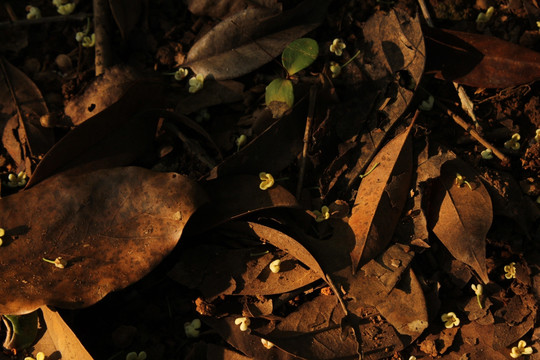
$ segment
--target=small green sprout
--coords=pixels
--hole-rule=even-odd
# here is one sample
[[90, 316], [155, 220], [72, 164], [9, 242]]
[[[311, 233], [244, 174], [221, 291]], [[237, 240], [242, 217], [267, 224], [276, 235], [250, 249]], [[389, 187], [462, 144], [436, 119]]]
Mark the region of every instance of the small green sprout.
[[482, 302], [483, 290], [483, 286], [480, 284], [477, 285], [473, 284], [471, 286], [472, 289], [475, 293], [477, 298], [478, 304], [481, 309], [483, 309]]
[[480, 12], [476, 20], [476, 23], [487, 23], [491, 19], [493, 15], [495, 10], [493, 6], [489, 7], [485, 13], [484, 12]]
[[425, 100], [421, 102], [420, 106], [419, 104], [419, 109], [423, 111], [431, 111], [433, 107], [434, 103], [434, 97], [431, 95], [429, 95], [428, 99]]
[[274, 344], [273, 343], [263, 338], [261, 338], [261, 342], [263, 346], [267, 349], [272, 349], [270, 348], [274, 347]]
[[26, 18], [30, 20], [31, 19], [39, 19], [43, 16], [41, 16], [41, 12], [39, 8], [29, 5], [25, 8], [28, 13], [27, 12]]
[[322, 206], [321, 210], [314, 210], [313, 212], [316, 217], [315, 220], [317, 222], [321, 222], [329, 219], [330, 217], [330, 212], [328, 207], [326, 206]]
[[74, 12], [76, 5], [75, 3], [68, 3], [61, 5], [57, 6], [57, 12], [62, 15], [68, 15]]
[[95, 41], [95, 33], [93, 33], [89, 36], [85, 36], [82, 38], [81, 45], [84, 47], [90, 48], [95, 46], [96, 39]]
[[460, 320], [459, 319], [454, 312], [449, 312], [445, 314], [444, 314], [441, 316], [441, 320], [445, 323], [445, 327], [447, 328], [451, 328], [460, 324]]
[[512, 347], [510, 355], [513, 358], [517, 358], [521, 356], [522, 355], [529, 355], [533, 353], [533, 351], [532, 347], [528, 346], [524, 340], [520, 340], [517, 347]]
[[458, 173], [456, 173], [455, 183], [458, 187], [462, 187], [464, 184], [467, 185], [472, 191], [472, 188], [470, 184], [466, 179], [465, 181], [465, 177]]
[[380, 163], [379, 162], [375, 164], [374, 165], [367, 173], [360, 175], [358, 176], [362, 179], [366, 177], [371, 174]]
[[201, 323], [200, 319], [195, 319], [191, 322], [188, 322], [184, 323], [184, 327], [185, 333], [188, 338], [196, 338], [198, 337], [200, 333]]
[[514, 150], [518, 150], [520, 149], [520, 145], [519, 140], [520, 140], [520, 136], [518, 133], [514, 133], [511, 138], [511, 139], [505, 142], [504, 145], [505, 148]]
[[242, 145], [244, 145], [247, 141], [247, 136], [245, 134], [241, 134], [235, 141], [235, 142], [237, 146], [237, 151], [239, 151]]
[[336, 38], [336, 40], [335, 38], [330, 46], [330, 52], [334, 53], [335, 55], [340, 56], [342, 55], [343, 51], [346, 47], [346, 45], [342, 39]]
[[8, 181], [7, 186], [12, 188], [25, 186], [27, 182], [27, 176], [25, 172], [26, 171], [22, 171], [17, 174], [18, 175], [13, 174], [9, 174], [8, 177]]
[[259, 186], [261, 190], [266, 190], [272, 187], [273, 186], [275, 181], [273, 177], [270, 173], [262, 172], [260, 172], [259, 175], [261, 182]]
[[293, 84], [289, 78], [293, 75], [309, 66], [314, 62], [318, 55], [319, 49], [317, 42], [309, 38], [300, 38], [288, 44], [282, 54], [282, 64], [287, 73], [287, 79], [278, 78], [273, 80], [265, 89], [265, 101], [266, 105], [271, 111], [274, 118], [280, 118], [290, 109], [294, 103], [294, 99]]
[[280, 271], [281, 260], [280, 259], [276, 259], [270, 263], [269, 267], [272, 273], [279, 273]]
[[45, 354], [42, 352], [38, 352], [36, 355], [35, 359], [32, 357], [25, 357], [24, 360], [45, 360]]
[[204, 75], [200, 74], [198, 74], [194, 77], [192, 77], [189, 81], [189, 93], [195, 93], [199, 91], [203, 88], [204, 82]]
[[137, 354], [136, 352], [131, 352], [127, 354], [125, 359], [128, 360], [145, 360], [147, 359], [147, 355], [146, 352], [142, 351]]
[[481, 152], [481, 157], [486, 160], [489, 160], [493, 158], [493, 153], [491, 149], [487, 148]]
[[515, 268], [516, 263], [515, 262], [511, 262], [511, 263], [505, 266], [504, 265], [505, 277], [507, 279], [512, 279], [516, 278], [516, 266]]
[[240, 317], [236, 319], [235, 320], [235, 325], [239, 325], [241, 331], [247, 331], [249, 327], [250, 323], [250, 319], [246, 317]]
[[4, 245], [3, 244], [3, 240], [2, 238], [5, 234], [5, 230], [2, 228], [0, 228], [0, 246]]
[[336, 62], [330, 60], [330, 64], [329, 68], [332, 74], [332, 78], [337, 78], [340, 74], [343, 68], [347, 66], [350, 63], [357, 57], [359, 56], [361, 52], [357, 50], [356, 54], [347, 61], [342, 65], [340, 65]]
[[66, 260], [61, 257], [58, 257], [54, 260], [55, 261], [44, 258], [42, 258], [42, 260], [49, 263], [54, 264], [57, 268], [64, 269], [68, 264], [67, 260]]
[[188, 75], [189, 71], [186, 69], [181, 67], [174, 73], [174, 77], [176, 81], [180, 81], [184, 79]]
[[536, 132], [534, 139], [534, 140], [536, 143], [540, 143], [540, 129], [537, 129]]

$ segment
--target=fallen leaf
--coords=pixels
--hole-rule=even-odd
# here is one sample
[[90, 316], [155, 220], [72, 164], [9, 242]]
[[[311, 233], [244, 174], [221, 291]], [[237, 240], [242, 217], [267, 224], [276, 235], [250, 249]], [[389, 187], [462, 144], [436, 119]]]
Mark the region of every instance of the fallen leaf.
[[15, 162], [19, 171], [25, 170], [28, 175], [33, 174], [33, 164], [39, 156], [47, 152], [52, 146], [54, 142], [53, 130], [41, 127], [40, 118], [48, 114], [47, 106], [38, 87], [20, 70], [1, 57], [0, 62], [0, 120], [7, 119], [7, 124], [3, 127], [2, 143], [11, 157]]
[[[441, 167], [440, 186], [433, 190], [432, 205], [430, 212], [430, 227], [443, 244], [456, 259], [472, 267], [486, 285], [489, 281], [486, 266], [486, 235], [491, 225], [493, 216], [491, 201], [489, 195], [480, 178], [470, 166], [459, 159], [446, 161]], [[465, 185], [460, 187], [455, 183], [458, 172], [471, 184], [472, 189]]]
[[449, 81], [478, 88], [505, 88], [512, 87], [533, 82], [540, 79], [540, 53], [531, 50], [522, 46], [491, 36], [436, 28], [424, 27], [423, 29], [426, 39], [426, 45], [428, 52], [428, 60], [427, 73], [434, 73], [436, 77]]
[[46, 357], [51, 359], [55, 356], [60, 355], [62, 359], [68, 359], [91, 360], [93, 359], [80, 341], [58, 312], [44, 305], [41, 309], [44, 322], [44, 332], [40, 339], [33, 347], [35, 353], [42, 352], [48, 356]]
[[35, 340], [38, 333], [38, 317], [37, 310], [31, 313], [22, 315], [4, 315], [0, 317], [4, 324], [6, 329], [5, 334], [5, 338], [3, 342], [3, 348], [11, 350], [20, 350], [29, 347]]
[[242, 101], [243, 99], [244, 84], [236, 81], [228, 80], [226, 81], [211, 81], [205, 82], [204, 87], [205, 91], [201, 91], [184, 96], [179, 101], [175, 110], [179, 113], [188, 115], [202, 109], [221, 104], [227, 104]]
[[78, 172], [129, 165], [136, 159], [147, 151], [153, 140], [158, 119], [138, 114], [143, 108], [152, 106], [158, 99], [162, 88], [160, 84], [156, 83], [137, 82], [115, 103], [86, 121], [82, 124], [68, 133], [50, 149], [38, 165], [33, 175], [28, 182], [27, 189], [53, 174], [78, 167]]
[[[420, 82], [424, 72], [425, 60], [425, 46], [421, 28], [419, 15], [413, 18], [403, 11], [396, 8], [386, 13], [378, 12], [368, 20], [363, 28], [364, 42], [362, 53], [361, 73], [366, 74], [370, 80], [360, 79], [361, 93], [375, 94], [365, 106], [367, 115], [365, 120], [358, 125], [365, 124], [361, 130], [358, 142], [361, 146], [357, 158], [356, 163], [345, 176], [350, 190], [358, 183], [358, 176], [367, 170], [368, 164], [382, 145], [387, 133], [406, 110], [412, 100], [416, 87]], [[380, 114], [385, 114], [386, 120], [381, 123]]]
[[281, 53], [289, 43], [317, 27], [324, 18], [330, 0], [312, 0], [303, 2], [291, 10], [280, 13], [275, 10], [262, 8], [258, 9], [247, 9], [230, 17], [218, 24], [211, 30], [197, 41], [190, 50], [183, 66], [191, 68], [194, 73], [212, 77], [218, 80], [232, 79], [246, 74], [269, 62]]
[[[0, 199], [0, 223], [5, 230], [4, 244], [0, 250], [2, 254], [0, 290], [0, 314], [25, 314], [45, 305], [69, 308], [78, 308], [88, 306], [98, 301], [111, 291], [123, 288], [144, 276], [153, 268], [175, 247], [186, 223], [195, 210], [206, 200], [204, 193], [195, 183], [180, 175], [173, 173], [158, 173], [134, 167], [101, 170], [77, 176], [58, 175], [46, 180], [32, 188]], [[42, 259], [54, 260], [60, 256], [68, 262], [64, 269], [58, 268]], [[24, 211], [16, 211], [24, 206]]]
[[188, 9], [193, 14], [200, 16], [207, 16], [222, 19], [241, 11], [248, 7], [259, 8], [277, 8], [278, 6], [277, 0], [187, 0]]
[[363, 178], [357, 193], [355, 203], [352, 209], [352, 214], [349, 220], [349, 224], [355, 234], [356, 243], [351, 253], [352, 268], [353, 274], [359, 266], [374, 258], [384, 250], [390, 242], [399, 219], [409, 191], [412, 173], [412, 144], [409, 136], [412, 125], [405, 132], [397, 136], [381, 149], [370, 164], [371, 173]]

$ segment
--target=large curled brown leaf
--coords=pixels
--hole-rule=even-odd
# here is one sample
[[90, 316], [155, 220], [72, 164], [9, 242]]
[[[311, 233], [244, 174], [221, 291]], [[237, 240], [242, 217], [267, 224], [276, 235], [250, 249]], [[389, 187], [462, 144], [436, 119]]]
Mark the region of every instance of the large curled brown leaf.
[[540, 53], [498, 38], [491, 36], [449, 30], [424, 27], [428, 52], [428, 72], [432, 72], [438, 77], [446, 80], [473, 87], [486, 88], [505, 88], [533, 82], [540, 79]]
[[189, 52], [186, 61], [183, 66], [190, 67], [195, 73], [213, 77], [217, 80], [232, 79], [246, 74], [269, 62], [281, 53], [287, 44], [317, 27], [324, 18], [330, 0], [308, 0], [303, 2], [294, 9], [281, 13], [277, 11], [263, 8], [259, 9], [247, 9], [230, 17], [218, 24], [195, 43]]
[[351, 253], [352, 269], [354, 274], [359, 264], [364, 264], [382, 252], [390, 242], [405, 203], [410, 185], [412, 173], [412, 144], [409, 136], [412, 125], [405, 132], [397, 136], [386, 145], [375, 157], [370, 165], [374, 170], [362, 180], [356, 198], [349, 224], [355, 234], [356, 242], [355, 246]]
[[[441, 167], [440, 186], [434, 190], [432, 201], [434, 205], [431, 211], [431, 227], [434, 233], [455, 258], [472, 267], [484, 283], [489, 282], [486, 266], [486, 235], [491, 225], [493, 217], [493, 211], [490, 197], [480, 178], [470, 166], [459, 159], [446, 161]], [[457, 173], [464, 176], [471, 186], [472, 190], [466, 185], [459, 187], [455, 182]]]
[[2, 143], [20, 170], [26, 169], [27, 175], [32, 173], [30, 158], [39, 156], [48, 151], [54, 142], [54, 135], [51, 129], [47, 129], [41, 126], [40, 117], [48, 114], [47, 106], [39, 89], [23, 72], [0, 57], [0, 129], [3, 129]]
[[[43, 305], [75, 308], [88, 306], [98, 301], [111, 291], [123, 288], [138, 280], [158, 264], [175, 247], [186, 223], [192, 214], [206, 199], [202, 190], [194, 183], [181, 175], [173, 173], [158, 173], [135, 167], [100, 170], [80, 176], [57, 175], [28, 190], [0, 199], [0, 223], [5, 230], [4, 244], [0, 249], [0, 314], [22, 314], [30, 312]], [[59, 256], [68, 261], [68, 267], [61, 269], [41, 259], [46, 258], [52, 260]]]

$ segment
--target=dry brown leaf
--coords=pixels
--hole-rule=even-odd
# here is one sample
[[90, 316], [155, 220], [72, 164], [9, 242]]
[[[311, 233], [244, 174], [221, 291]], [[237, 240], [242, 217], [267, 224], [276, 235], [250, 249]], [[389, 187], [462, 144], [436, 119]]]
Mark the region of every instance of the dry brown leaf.
[[540, 78], [540, 53], [507, 41], [492, 36], [435, 28], [423, 27], [426, 35], [427, 48], [430, 55], [429, 72], [434, 72], [437, 77], [457, 83], [480, 88], [505, 88], [533, 82]]
[[189, 67], [196, 73], [219, 80], [232, 79], [246, 74], [269, 62], [283, 51], [287, 44], [316, 28], [324, 18], [330, 0], [311, 0], [303, 2], [294, 9], [282, 13], [278, 11], [261, 8], [257, 9], [247, 9], [228, 18], [217, 25], [197, 41], [189, 51], [186, 62], [182, 66]]
[[44, 305], [41, 309], [45, 324], [45, 332], [39, 340], [33, 347], [34, 353], [43, 352], [49, 359], [59, 355], [63, 359], [94, 360], [88, 352], [68, 325], [67, 325], [58, 312], [53, 310]]
[[192, 113], [208, 107], [223, 104], [238, 102], [243, 100], [243, 95], [244, 85], [239, 82], [231, 80], [225, 81], [211, 81], [205, 82], [204, 87], [205, 91], [200, 91], [196, 93], [183, 96], [179, 101], [176, 107], [176, 112], [188, 115]]
[[34, 174], [30, 179], [27, 185], [27, 189], [53, 174], [68, 170], [72, 170], [77, 167], [79, 172], [129, 165], [147, 151], [153, 140], [157, 123], [157, 118], [138, 114], [144, 107], [150, 107], [158, 101], [162, 88], [159, 83], [138, 82], [133, 84], [120, 100], [94, 116], [67, 134], [50, 149], [38, 165]]
[[222, 19], [241, 11], [248, 7], [263, 8], [276, 8], [278, 5], [276, 0], [187, 0], [188, 9], [192, 13], [199, 16], [207, 16]]
[[25, 170], [28, 175], [32, 175], [33, 169], [31, 160], [36, 161], [37, 157], [47, 152], [54, 143], [54, 135], [51, 129], [47, 129], [41, 126], [40, 118], [48, 114], [47, 106], [38, 87], [20, 70], [1, 57], [0, 62], [0, 122], [7, 121], [3, 128], [2, 143], [16, 164], [19, 171]]
[[[432, 206], [430, 224], [433, 231], [453, 256], [473, 268], [486, 285], [489, 281], [486, 266], [486, 235], [492, 223], [493, 213], [490, 197], [480, 178], [470, 166], [458, 159], [445, 162], [441, 167], [440, 186], [433, 190]], [[472, 189], [464, 184], [460, 187], [456, 183], [457, 174], [463, 175], [465, 179], [471, 185]]]
[[396, 226], [407, 197], [412, 174], [412, 145], [409, 136], [412, 125], [405, 132], [397, 136], [386, 145], [375, 157], [368, 168], [374, 168], [372, 172], [363, 179], [358, 190], [349, 224], [355, 234], [356, 240], [355, 246], [351, 253], [352, 269], [354, 274], [359, 265], [364, 264], [378, 255], [385, 249], [391, 240]]
[[[1, 257], [0, 272], [2, 279], [0, 283], [0, 314], [25, 314], [45, 305], [72, 308], [86, 307], [98, 301], [111, 291], [123, 288], [141, 278], [157, 265], [175, 247], [186, 223], [195, 210], [207, 199], [204, 193], [195, 183], [180, 175], [173, 173], [158, 173], [134, 167], [101, 170], [78, 176], [58, 175], [48, 179], [28, 190], [0, 199], [0, 223], [5, 230], [4, 243], [0, 250]], [[44, 261], [43, 257], [54, 261], [58, 256], [67, 261], [67, 266], [62, 269]]]

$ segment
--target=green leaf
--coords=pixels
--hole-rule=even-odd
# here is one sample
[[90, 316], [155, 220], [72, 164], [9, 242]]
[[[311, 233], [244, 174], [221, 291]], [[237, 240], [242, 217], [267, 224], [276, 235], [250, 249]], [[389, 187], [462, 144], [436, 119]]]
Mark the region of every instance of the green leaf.
[[300, 38], [290, 43], [284, 50], [282, 54], [282, 61], [283, 65], [290, 75], [292, 75], [306, 68], [314, 62], [318, 55], [319, 48], [317, 43], [315, 40], [308, 38]]
[[272, 112], [274, 118], [278, 118], [282, 116], [287, 111], [291, 108], [294, 102], [294, 97], [292, 81], [288, 80], [279, 78], [273, 80], [266, 88], [265, 98], [266, 104]]
[[38, 319], [37, 310], [31, 313], [23, 315], [3, 315], [4, 323], [7, 329], [7, 334], [3, 346], [8, 349], [23, 349], [28, 347], [33, 343], [36, 338], [38, 330]]

